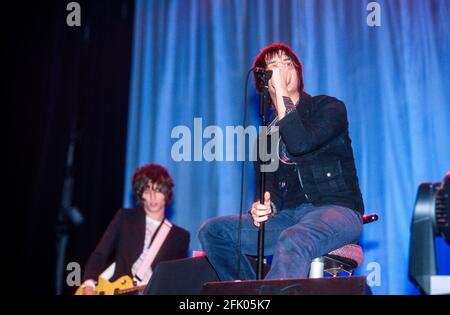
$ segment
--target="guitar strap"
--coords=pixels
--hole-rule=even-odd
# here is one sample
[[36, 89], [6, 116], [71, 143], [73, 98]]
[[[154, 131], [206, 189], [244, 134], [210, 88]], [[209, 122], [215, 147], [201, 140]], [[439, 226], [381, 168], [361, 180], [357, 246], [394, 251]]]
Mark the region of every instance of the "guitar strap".
[[165, 218], [157, 230], [156, 230], [149, 248], [146, 253], [145, 257], [135, 274], [134, 277], [138, 285], [147, 284], [152, 274], [151, 266], [162, 245], [167, 237], [173, 225]]

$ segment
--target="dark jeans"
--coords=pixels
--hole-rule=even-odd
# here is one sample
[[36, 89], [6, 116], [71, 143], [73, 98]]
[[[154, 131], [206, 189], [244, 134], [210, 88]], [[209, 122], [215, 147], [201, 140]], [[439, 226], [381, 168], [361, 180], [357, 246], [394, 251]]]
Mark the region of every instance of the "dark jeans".
[[[295, 208], [282, 210], [275, 216], [266, 221], [264, 252], [265, 256], [273, 255], [271, 269], [264, 279], [297, 278], [307, 278], [312, 259], [323, 255], [346, 244], [358, 242], [362, 229], [362, 219], [359, 213], [350, 209], [336, 205], [316, 206], [309, 204], [303, 204]], [[237, 240], [239, 215], [222, 216], [209, 219], [201, 227], [199, 233], [199, 239], [208, 259], [222, 281], [241, 279], [242, 280], [251, 280], [256, 278], [255, 272], [245, 255], [256, 256], [258, 228], [254, 225], [250, 215], [246, 213], [242, 216], [241, 236], [240, 269], [239, 277], [237, 273]]]

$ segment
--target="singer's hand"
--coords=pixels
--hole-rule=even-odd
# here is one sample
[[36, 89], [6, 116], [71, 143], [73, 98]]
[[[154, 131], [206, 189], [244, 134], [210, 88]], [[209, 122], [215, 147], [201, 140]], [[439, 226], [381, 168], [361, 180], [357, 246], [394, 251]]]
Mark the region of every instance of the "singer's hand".
[[279, 66], [276, 64], [268, 67], [269, 68], [267, 69], [272, 71], [272, 76], [270, 80], [269, 81], [269, 87], [273, 87], [271, 88], [277, 93], [283, 92], [283, 91], [287, 90], [287, 81], [289, 72], [287, 68], [284, 66]]
[[260, 222], [264, 222], [267, 221], [272, 212], [270, 197], [270, 193], [269, 192], [265, 192], [264, 197], [264, 204], [260, 204], [260, 203], [261, 202], [257, 201], [252, 204], [252, 208], [250, 209], [250, 213], [252, 217], [254, 225], [258, 228], [260, 226]]
[[285, 115], [286, 110], [284, 102], [282, 97], [289, 97], [289, 95], [287, 87], [288, 83], [291, 79], [287, 67], [283, 66], [279, 67], [277, 63], [276, 65], [272, 65], [267, 68], [272, 71], [272, 76], [270, 81], [269, 79], [269, 92], [273, 103], [276, 109], [279, 119], [282, 119]]

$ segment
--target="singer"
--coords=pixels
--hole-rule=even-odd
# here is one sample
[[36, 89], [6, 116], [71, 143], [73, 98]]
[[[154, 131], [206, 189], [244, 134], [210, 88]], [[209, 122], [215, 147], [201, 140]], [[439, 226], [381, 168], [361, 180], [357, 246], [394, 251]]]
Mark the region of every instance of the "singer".
[[[343, 102], [336, 98], [324, 95], [311, 96], [304, 92], [302, 65], [290, 47], [280, 43], [276, 43], [262, 49], [254, 61], [254, 67], [273, 72], [269, 84], [269, 92], [274, 113], [271, 118], [269, 126], [279, 126], [280, 139], [270, 139], [279, 142], [278, 158], [280, 162], [277, 170], [266, 174], [266, 186], [263, 205], [256, 199], [249, 210], [249, 215], [243, 215], [241, 230], [241, 247], [238, 246], [238, 215], [230, 215], [209, 219], [200, 227], [199, 238], [207, 257], [222, 281], [239, 279], [246, 280], [255, 279], [255, 272], [246, 256], [257, 256], [257, 235], [260, 222], [265, 222], [265, 242], [264, 251], [266, 255], [273, 255], [271, 267], [265, 279], [295, 278], [307, 278], [311, 260], [347, 244], [358, 242], [362, 229], [362, 217], [364, 206], [359, 186], [349, 132], [346, 108]], [[255, 167], [258, 189], [260, 177], [260, 165], [255, 161]], [[261, 91], [262, 83], [259, 76], [255, 75], [256, 90]], [[261, 194], [256, 190], [256, 198]]]

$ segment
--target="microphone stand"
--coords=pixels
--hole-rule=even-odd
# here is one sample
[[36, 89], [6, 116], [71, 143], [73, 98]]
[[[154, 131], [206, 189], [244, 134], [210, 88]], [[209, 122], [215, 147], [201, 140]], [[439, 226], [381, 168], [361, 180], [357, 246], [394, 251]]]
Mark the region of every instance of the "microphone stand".
[[66, 167], [61, 202], [61, 206], [58, 213], [56, 227], [56, 250], [57, 252], [55, 274], [55, 287], [56, 295], [62, 295], [64, 290], [64, 272], [66, 271], [65, 260], [67, 247], [72, 226], [77, 226], [83, 223], [84, 219], [78, 208], [72, 205], [72, 197], [74, 182], [73, 173], [73, 169], [76, 147], [76, 143], [78, 140], [77, 117], [75, 116], [72, 121], [70, 139], [66, 157]]
[[[272, 75], [272, 71], [266, 71], [259, 76], [262, 81], [262, 89], [260, 97], [260, 109], [259, 113], [261, 120], [261, 125], [263, 126], [263, 133], [266, 129], [264, 127], [267, 127], [266, 110], [269, 100], [268, 82]], [[257, 280], [261, 280], [263, 277], [263, 273], [264, 267], [263, 263], [264, 255], [264, 244], [265, 222], [261, 222], [259, 228], [258, 233], [257, 256]], [[261, 165], [266, 163], [261, 159], [260, 144], [260, 138], [257, 142], [257, 156], [260, 167], [260, 188], [260, 204], [264, 204], [265, 182], [265, 172], [261, 172]], [[266, 136], [265, 133], [261, 136]]]

